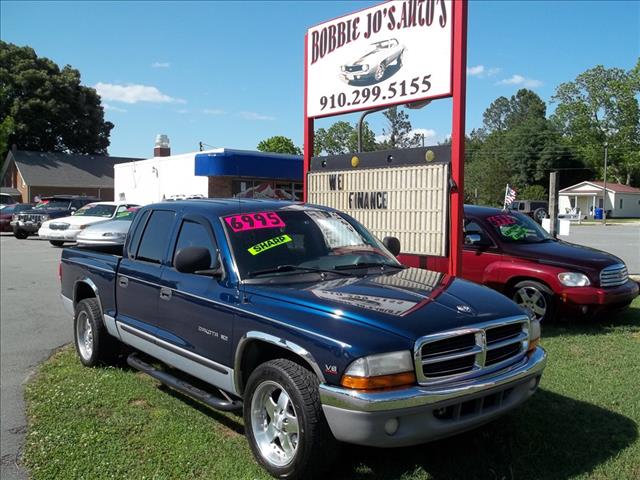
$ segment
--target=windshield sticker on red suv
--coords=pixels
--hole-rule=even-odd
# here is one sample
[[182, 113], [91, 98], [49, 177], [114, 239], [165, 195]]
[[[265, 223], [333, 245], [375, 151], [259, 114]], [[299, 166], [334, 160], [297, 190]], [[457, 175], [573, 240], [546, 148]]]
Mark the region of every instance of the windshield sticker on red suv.
[[259, 243], [249, 248], [248, 250], [251, 255], [256, 255], [265, 251], [273, 248], [293, 241], [291, 237], [285, 234]]
[[232, 215], [224, 218], [225, 221], [234, 232], [238, 232], [257, 229], [268, 228], [276, 228], [285, 227], [286, 225], [276, 212], [261, 212], [259, 213], [252, 213]]
[[512, 216], [504, 214], [501, 214], [488, 217], [487, 220], [489, 222], [493, 225], [497, 227], [508, 225], [513, 225], [517, 223], [517, 220]]
[[506, 237], [510, 238], [514, 240], [520, 240], [526, 237], [529, 231], [524, 227], [520, 225], [512, 225], [510, 226], [504, 226], [500, 228], [501, 234]]

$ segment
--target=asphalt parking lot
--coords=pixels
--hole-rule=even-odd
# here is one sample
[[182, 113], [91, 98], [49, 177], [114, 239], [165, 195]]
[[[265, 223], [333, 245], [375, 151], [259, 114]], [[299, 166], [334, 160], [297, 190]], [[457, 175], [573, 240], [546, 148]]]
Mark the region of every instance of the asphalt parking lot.
[[[64, 312], [59, 299], [58, 263], [61, 250], [35, 237], [20, 241], [9, 234], [1, 234], [0, 239], [0, 276], [1, 400], [1, 465], [0, 478], [5, 479], [24, 479], [27, 474], [16, 465], [26, 429], [23, 394], [25, 382], [38, 364], [48, 358], [55, 349], [72, 341], [71, 321]], [[606, 250], [619, 256], [627, 263], [630, 273], [640, 274], [640, 224], [619, 226], [572, 226], [571, 233], [565, 240]]]
[[0, 239], [0, 347], [1, 351], [0, 386], [0, 418], [1, 428], [0, 439], [1, 461], [0, 477], [4, 480], [27, 478], [25, 472], [16, 466], [16, 458], [24, 439], [26, 424], [23, 395], [24, 383], [37, 365], [49, 357], [54, 350], [72, 340], [71, 321], [64, 312], [59, 299], [58, 274], [58, 262], [61, 250], [35, 237], [20, 241], [9, 234], [1, 234]]
[[569, 242], [588, 246], [612, 253], [620, 258], [626, 263], [629, 274], [636, 275], [640, 275], [640, 223], [616, 225], [571, 225], [570, 234], [568, 237], [559, 237]]

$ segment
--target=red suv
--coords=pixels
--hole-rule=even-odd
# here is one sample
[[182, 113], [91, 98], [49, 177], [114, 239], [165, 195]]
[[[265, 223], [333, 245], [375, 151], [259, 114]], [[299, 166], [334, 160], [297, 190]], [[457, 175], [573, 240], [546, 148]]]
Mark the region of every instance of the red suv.
[[492, 208], [465, 205], [465, 243], [463, 253], [463, 277], [501, 291], [522, 306], [532, 311], [538, 319], [551, 319], [557, 314], [579, 314], [591, 316], [607, 310], [621, 309], [628, 306], [638, 294], [639, 288], [636, 282], [628, 278], [627, 268], [623, 261], [615, 256], [602, 251], [553, 239], [531, 218], [519, 213]]

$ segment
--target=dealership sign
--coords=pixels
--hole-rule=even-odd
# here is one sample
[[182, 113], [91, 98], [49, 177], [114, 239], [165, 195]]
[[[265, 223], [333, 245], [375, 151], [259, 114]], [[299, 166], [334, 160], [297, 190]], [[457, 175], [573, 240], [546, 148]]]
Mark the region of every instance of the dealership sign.
[[391, 1], [318, 25], [308, 30], [306, 43], [307, 117], [321, 117], [343, 113], [448, 96], [452, 95], [452, 0], [406, 0], [402, 1]]

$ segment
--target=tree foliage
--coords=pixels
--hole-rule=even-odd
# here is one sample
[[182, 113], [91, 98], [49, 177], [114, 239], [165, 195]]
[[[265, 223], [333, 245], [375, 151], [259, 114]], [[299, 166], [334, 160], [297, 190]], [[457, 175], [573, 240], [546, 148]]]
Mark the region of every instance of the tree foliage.
[[301, 149], [295, 145], [293, 141], [289, 138], [284, 136], [272, 136], [260, 142], [257, 146], [257, 150], [264, 152], [275, 153], [298, 155], [301, 155]]
[[604, 144], [608, 145], [609, 164], [611, 168], [608, 173], [619, 183], [630, 184], [633, 179], [640, 180], [640, 112], [638, 98], [640, 91], [640, 58], [634, 68], [628, 71], [618, 68], [607, 68], [599, 65], [578, 75], [574, 81], [560, 84], [551, 100], [558, 104], [552, 119], [573, 149], [582, 157], [587, 165], [602, 175]]
[[[324, 154], [331, 155], [350, 153], [358, 151], [358, 134], [357, 125], [353, 126], [349, 123], [344, 121], [338, 121], [326, 129], [321, 127], [315, 132], [314, 153], [316, 155]], [[367, 122], [363, 123], [362, 151], [372, 151], [377, 149], [377, 146], [374, 133], [370, 128]]]
[[105, 121], [101, 100], [95, 89], [81, 85], [80, 72], [68, 65], [60, 69], [52, 60], [42, 57], [38, 57], [33, 49], [0, 41], [0, 122], [4, 131], [8, 125], [7, 118], [12, 118], [13, 126], [1, 153], [4, 159], [8, 146], [14, 143], [21, 149], [40, 151], [65, 151], [87, 154], [107, 154], [110, 132], [114, 126], [111, 122]]
[[408, 114], [404, 111], [395, 106], [384, 111], [383, 113], [387, 120], [387, 125], [383, 130], [384, 141], [380, 142], [379, 149], [413, 148], [421, 145], [421, 136], [413, 131], [411, 123]]

